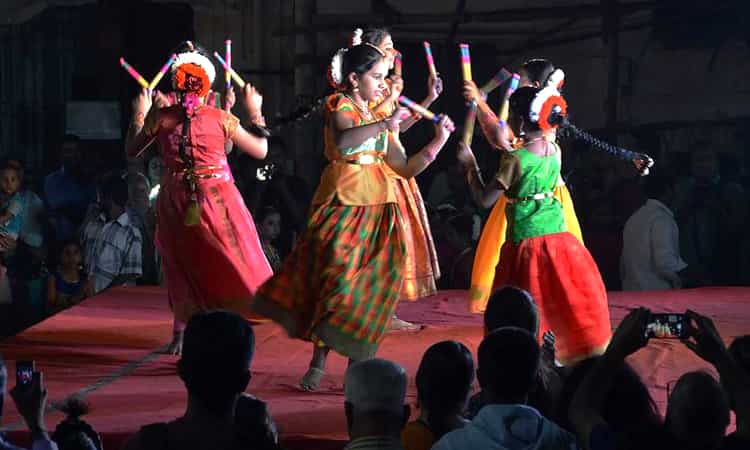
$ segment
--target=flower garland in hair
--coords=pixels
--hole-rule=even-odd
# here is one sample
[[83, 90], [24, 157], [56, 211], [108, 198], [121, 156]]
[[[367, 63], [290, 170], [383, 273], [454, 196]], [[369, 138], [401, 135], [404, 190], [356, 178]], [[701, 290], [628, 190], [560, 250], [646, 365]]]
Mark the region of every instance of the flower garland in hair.
[[561, 95], [558, 90], [552, 87], [546, 87], [538, 92], [535, 96], [530, 105], [529, 118], [533, 123], [537, 123], [542, 131], [546, 131], [559, 126], [559, 123], [551, 124], [549, 119], [553, 113], [564, 117], [567, 113], [567, 104], [565, 100]]
[[546, 87], [551, 87], [559, 91], [564, 84], [565, 76], [564, 72], [558, 68], [553, 71], [550, 75], [547, 80]]
[[171, 68], [173, 80], [173, 87], [177, 90], [183, 92], [192, 92], [196, 94], [200, 97], [207, 95], [215, 78], [216, 74], [215, 67], [208, 58], [195, 51], [190, 51], [178, 54]]
[[205, 97], [209, 92], [211, 85], [209, 77], [203, 68], [195, 64], [189, 63], [180, 65], [174, 72], [173, 79], [173, 86], [177, 91], [196, 95], [199, 97]]
[[344, 79], [343, 68], [343, 61], [344, 55], [348, 50], [348, 48], [342, 48], [337, 50], [331, 60], [328, 70], [327, 77], [330, 85], [336, 90], [342, 89]]

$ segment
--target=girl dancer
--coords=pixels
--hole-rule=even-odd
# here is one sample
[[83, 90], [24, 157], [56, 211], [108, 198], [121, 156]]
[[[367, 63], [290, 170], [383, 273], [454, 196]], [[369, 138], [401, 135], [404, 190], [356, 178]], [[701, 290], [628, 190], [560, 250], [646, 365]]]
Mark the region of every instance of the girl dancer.
[[[505, 241], [507, 226], [504, 212], [507, 205], [505, 197], [501, 196], [495, 205], [483, 229], [475, 256], [470, 293], [470, 309], [474, 312], [483, 312], [491, 293], [496, 268], [500, 255], [500, 251]], [[498, 118], [487, 104], [486, 100], [480, 93], [473, 81], [467, 81], [464, 86], [464, 95], [468, 101], [476, 101], [478, 106], [478, 118], [482, 131], [489, 142], [495, 147], [503, 150], [512, 151], [513, 136], [511, 130], [499, 122]], [[519, 70], [521, 87], [528, 86], [539, 88], [551, 87], [559, 90], [564, 80], [564, 72], [554, 67], [550, 61], [543, 59], [533, 59], [524, 63]], [[582, 234], [570, 194], [561, 175], [553, 192], [561, 204], [567, 230], [583, 244]], [[544, 137], [553, 143], [556, 138], [556, 130], [550, 129], [545, 132]]]
[[[127, 148], [129, 156], [138, 156], [153, 140], [158, 140], [164, 167], [157, 207], [157, 222], [156, 243], [162, 258], [170, 302], [174, 315], [174, 336], [169, 348], [170, 353], [180, 353], [184, 324], [197, 311], [217, 308], [233, 310], [250, 318], [250, 300], [259, 285], [271, 276], [272, 272], [262, 249], [253, 220], [234, 184], [225, 153], [225, 141], [230, 140], [239, 149], [256, 158], [263, 159], [267, 151], [266, 139], [247, 132], [232, 114], [206, 104], [205, 100], [215, 76], [215, 68], [205, 54], [188, 42], [182, 47], [171, 69], [177, 104], [169, 105], [163, 95], [157, 94], [154, 107], [149, 94], [144, 88], [133, 102], [133, 119], [128, 133]], [[240, 98], [251, 120], [250, 129], [256, 129], [265, 123], [261, 112], [262, 98], [255, 88], [247, 84]]]
[[373, 45], [362, 44], [338, 51], [332, 62], [331, 78], [341, 91], [326, 99], [325, 120], [325, 154], [328, 162], [313, 200], [307, 228], [277, 274], [260, 288], [253, 304], [254, 311], [283, 325], [290, 336], [312, 341], [314, 349], [310, 368], [301, 380], [302, 389], [317, 390], [322, 377], [329, 348], [355, 361], [373, 356], [390, 322], [401, 292], [405, 259], [405, 236], [394, 187], [386, 170], [386, 165], [405, 178], [415, 177], [432, 162], [449, 137], [454, 125], [444, 116], [436, 126], [434, 139], [417, 154], [408, 159], [398, 139], [399, 123], [409, 112], [398, 107], [388, 119], [379, 120], [368, 106], [385, 88], [388, 65], [385, 53]]
[[[406, 259], [404, 267], [404, 279], [401, 290], [401, 299], [413, 301], [422, 297], [433, 295], [437, 292], [436, 281], [440, 276], [437, 254], [422, 196], [414, 177], [406, 178], [401, 176], [393, 170], [386, 168], [389, 177], [393, 180], [398, 208], [404, 221], [406, 253]], [[355, 45], [362, 42], [376, 46], [385, 53], [388, 66], [392, 70], [397, 56], [392, 37], [386, 29], [371, 29], [364, 31], [356, 29], [352, 41]], [[389, 82], [383, 96], [376, 101], [375, 112], [378, 118], [385, 118], [391, 115], [398, 106], [398, 98], [403, 90], [403, 80], [400, 73], [393, 72], [389, 77]], [[442, 91], [442, 81], [439, 77], [430, 75], [428, 79], [428, 95], [421, 104], [427, 109], [437, 99]], [[390, 328], [400, 330], [417, 330], [421, 327], [394, 317]], [[404, 131], [419, 119], [413, 115], [403, 121], [399, 131]]]
[[549, 329], [555, 333], [557, 356], [562, 363], [568, 364], [603, 352], [610, 338], [611, 328], [605, 288], [595, 263], [581, 242], [568, 231], [561, 204], [553, 192], [558, 183], [560, 170], [560, 149], [555, 142], [545, 137], [545, 131], [554, 129], [547, 119], [554, 106], [564, 113], [565, 103], [555, 88], [522, 87], [511, 96], [509, 125], [516, 136], [524, 136], [524, 146], [513, 152], [503, 152], [499, 169], [494, 179], [484, 184], [470, 148], [463, 143], [459, 144], [458, 158], [464, 167], [472, 194], [483, 205], [493, 204], [504, 193], [508, 200], [505, 212], [507, 224], [507, 239], [502, 248], [494, 282], [495, 286], [514, 285], [529, 291], [537, 302], [540, 310], [540, 336]]

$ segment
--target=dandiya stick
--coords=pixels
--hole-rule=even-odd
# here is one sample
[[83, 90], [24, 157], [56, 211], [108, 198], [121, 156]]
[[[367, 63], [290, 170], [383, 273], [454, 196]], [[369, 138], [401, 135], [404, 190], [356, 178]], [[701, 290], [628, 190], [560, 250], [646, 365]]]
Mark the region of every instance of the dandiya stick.
[[[231, 39], [227, 39], [225, 42], [225, 53], [226, 63], [227, 67], [231, 68], [232, 66]], [[225, 71], [225, 75], [226, 89], [229, 90], [231, 86], [231, 75], [229, 71]]]
[[487, 95], [493, 91], [508, 80], [513, 75], [509, 71], [502, 67], [487, 83], [480, 88], [480, 91], [486, 95]]
[[468, 146], [470, 146], [472, 142], [475, 127], [477, 108], [477, 102], [472, 102], [468, 108], [466, 117], [464, 125], [463, 136], [462, 138], [464, 143]]
[[175, 60], [177, 56], [176, 54], [172, 54], [168, 60], [162, 67], [156, 75], [148, 86], [149, 91], [154, 89], [169, 69]]
[[429, 42], [424, 41], [423, 44], [425, 52], [426, 60], [428, 67], [429, 72], [432, 77], [437, 77], [437, 72], [431, 48], [431, 46]]
[[396, 51], [394, 61], [394, 74], [400, 76], [402, 75], [402, 55], [400, 52]]
[[233, 80], [237, 83], [240, 88], [244, 89], [246, 83], [232, 68], [227, 66], [226, 62], [221, 56], [221, 55], [214, 51], [213, 56], [219, 61], [224, 68], [230, 75]]
[[436, 123], [441, 120], [432, 112], [421, 105], [408, 98], [404, 96], [400, 96], [398, 100], [401, 104], [415, 112], [423, 117]]
[[515, 91], [518, 87], [520, 82], [520, 75], [516, 74], [513, 74], [510, 84], [506, 92], [503, 100], [501, 104], [501, 108], [498, 115], [500, 123], [503, 124], [507, 123], [509, 111], [509, 98]]
[[471, 61], [470, 57], [469, 46], [468, 44], [459, 44], [461, 55], [461, 64], [463, 76], [463, 81], [472, 81]]
[[148, 89], [149, 85], [148, 81], [129, 64], [125, 61], [122, 56], [119, 60], [120, 65], [130, 74], [132, 78], [136, 80], [143, 88]]

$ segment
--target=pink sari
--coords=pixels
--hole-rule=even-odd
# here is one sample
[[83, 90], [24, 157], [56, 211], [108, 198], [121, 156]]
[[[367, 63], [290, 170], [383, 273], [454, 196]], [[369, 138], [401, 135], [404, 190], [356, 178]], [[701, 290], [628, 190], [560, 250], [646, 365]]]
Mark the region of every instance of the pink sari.
[[272, 275], [272, 270], [265, 256], [252, 218], [235, 184], [226, 159], [224, 143], [232, 135], [239, 123], [238, 119], [230, 114], [209, 106], [199, 107], [191, 121], [190, 134], [195, 171], [198, 175], [197, 188], [200, 217], [199, 224], [192, 226], [185, 226], [186, 211], [190, 202], [190, 194], [184, 178], [184, 166], [179, 154], [182, 126], [182, 107], [173, 106], [160, 111], [156, 130], [165, 167], [158, 200], [156, 242], [162, 258], [170, 303], [175, 316], [176, 325], [183, 324], [196, 312], [211, 309], [226, 309], [234, 311], [249, 319], [257, 318], [250, 313], [250, 302], [258, 287]]

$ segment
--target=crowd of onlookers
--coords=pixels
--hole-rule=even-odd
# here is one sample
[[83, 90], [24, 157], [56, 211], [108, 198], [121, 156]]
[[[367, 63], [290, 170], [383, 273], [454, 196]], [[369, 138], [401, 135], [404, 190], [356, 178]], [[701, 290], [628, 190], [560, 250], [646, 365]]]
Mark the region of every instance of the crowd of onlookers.
[[[127, 161], [126, 168], [91, 168], [89, 143], [67, 134], [61, 141], [57, 169], [29, 183], [22, 161], [11, 159], [0, 160], [0, 335], [8, 335], [109, 287], [122, 284], [161, 284], [163, 279], [154, 239], [156, 230], [156, 203], [159, 191], [162, 166], [158, 152], [152, 149], [139, 158]], [[750, 214], [741, 176], [719, 164], [718, 155], [700, 142], [691, 156], [689, 175], [678, 178], [659, 165], [650, 176], [617, 178], [604, 169], [591, 177], [576, 173], [568, 180], [585, 242], [595, 259], [608, 289], [642, 290], [721, 285], [750, 285], [750, 235], [742, 229]], [[236, 183], [255, 219], [262, 246], [272, 267], [277, 270], [305, 226], [314, 186], [299, 176], [299, 170], [280, 137], [270, 139], [268, 157], [261, 162], [236, 152], [228, 155]], [[490, 212], [474, 206], [462, 175], [449, 164], [446, 168], [437, 167], [420, 179], [442, 275], [437, 284], [440, 289], [466, 289], [470, 287], [471, 267], [484, 220]]]
[[[620, 323], [605, 354], [563, 367], [556, 363], [554, 337], [546, 333], [540, 339], [539, 318], [534, 300], [526, 291], [507, 286], [493, 292], [484, 317], [484, 336], [475, 358], [466, 346], [456, 341], [440, 341], [426, 350], [415, 374], [408, 374], [395, 362], [377, 358], [351, 363], [344, 378], [344, 410], [350, 440], [346, 449], [441, 450], [554, 450], [573, 449], [596, 450], [733, 450], [750, 448], [750, 335], [736, 338], [727, 348], [710, 318], [687, 310], [687, 336], [682, 343], [716, 370], [718, 378], [706, 371], [685, 372], [671, 388], [663, 417], [639, 374], [629, 365], [627, 358], [649, 344], [647, 328], [651, 313], [642, 307], [631, 311]], [[188, 323], [178, 373], [187, 390], [186, 414], [164, 423], [145, 424], [125, 445], [125, 450], [172, 449], [281, 449], [272, 413], [263, 401], [245, 393], [250, 383], [255, 340], [252, 327], [238, 315], [220, 310], [196, 314]], [[100, 450], [102, 440], [81, 417], [86, 405], [73, 397], [64, 407], [67, 417], [50, 436], [43, 425], [46, 396], [42, 373], [34, 373], [29, 387], [14, 387], [10, 394], [31, 432], [34, 449]], [[406, 402], [408, 376], [414, 376], [417, 392], [416, 412]], [[0, 393], [5, 393], [6, 370], [0, 366]], [[0, 448], [15, 448], [0, 438]], [[735, 428], [729, 429], [733, 411]]]

